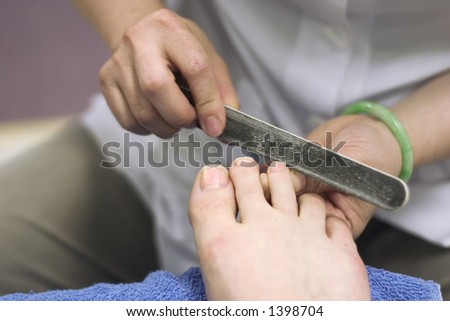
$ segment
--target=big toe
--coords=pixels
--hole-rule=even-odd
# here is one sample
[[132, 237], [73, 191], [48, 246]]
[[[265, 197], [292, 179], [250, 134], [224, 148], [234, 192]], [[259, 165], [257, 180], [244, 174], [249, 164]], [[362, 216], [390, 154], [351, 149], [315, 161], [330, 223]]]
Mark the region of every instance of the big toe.
[[189, 209], [189, 218], [194, 232], [194, 236], [197, 247], [201, 247], [209, 240], [215, 237], [232, 224], [236, 224], [236, 202], [234, 192], [234, 188], [229, 176], [228, 170], [221, 166], [206, 166], [200, 171], [195, 180], [191, 195]]

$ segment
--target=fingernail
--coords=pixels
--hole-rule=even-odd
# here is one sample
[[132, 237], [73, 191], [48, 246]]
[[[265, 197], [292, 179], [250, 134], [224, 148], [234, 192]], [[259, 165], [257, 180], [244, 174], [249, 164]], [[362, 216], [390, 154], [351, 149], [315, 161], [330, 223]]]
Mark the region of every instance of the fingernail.
[[240, 158], [239, 158], [234, 161], [234, 165], [236, 166], [243, 167], [253, 167], [258, 165], [258, 163], [253, 159], [249, 157], [242, 157]]
[[270, 164], [271, 171], [272, 170], [279, 170], [277, 171], [284, 170], [286, 168], [286, 164], [282, 162], [275, 161]]
[[202, 170], [200, 182], [200, 186], [202, 190], [212, 188], [220, 188], [225, 186], [229, 183], [229, 179], [228, 172], [224, 167], [220, 166], [205, 166]]
[[210, 116], [206, 118], [205, 122], [206, 132], [211, 136], [215, 137], [219, 136], [222, 132], [223, 131], [222, 124], [218, 117], [214, 116]]

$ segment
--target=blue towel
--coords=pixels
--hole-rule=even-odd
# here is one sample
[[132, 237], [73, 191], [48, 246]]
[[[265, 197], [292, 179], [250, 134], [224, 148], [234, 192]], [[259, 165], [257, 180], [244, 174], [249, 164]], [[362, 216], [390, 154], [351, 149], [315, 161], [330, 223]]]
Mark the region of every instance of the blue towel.
[[[201, 301], [206, 300], [205, 290], [199, 268], [192, 268], [180, 276], [176, 276], [168, 272], [160, 271], [150, 273], [143, 282], [123, 284], [110, 284], [100, 283], [81, 290], [55, 290], [42, 293], [12, 294], [0, 297], [0, 301], [126, 301], [144, 301], [148, 300], [167, 301]], [[439, 285], [434, 282], [394, 273], [371, 267], [367, 267], [371, 291], [371, 299], [377, 301], [404, 301], [408, 300], [421, 301], [437, 301], [442, 300]]]

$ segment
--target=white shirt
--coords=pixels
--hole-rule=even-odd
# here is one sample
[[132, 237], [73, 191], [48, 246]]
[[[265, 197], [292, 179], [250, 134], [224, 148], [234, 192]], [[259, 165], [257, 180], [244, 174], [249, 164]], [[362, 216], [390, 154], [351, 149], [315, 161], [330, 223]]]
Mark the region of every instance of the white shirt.
[[[304, 136], [320, 122], [338, 115], [341, 109], [348, 104], [363, 99], [370, 99], [389, 106], [405, 96], [426, 80], [450, 67], [450, 2], [446, 0], [353, 0], [198, 0], [182, 1], [172, 0], [167, 3], [184, 16], [196, 21], [205, 31], [229, 67], [240, 98], [242, 110], [294, 133]], [[178, 273], [196, 263], [191, 230], [187, 218], [187, 209], [190, 191], [198, 166], [154, 168], [138, 168], [138, 158], [131, 160], [130, 168], [120, 168], [138, 190], [154, 217], [157, 243], [163, 268]], [[411, 202], [398, 212], [376, 214], [383, 220], [436, 244], [450, 247], [450, 178], [450, 162], [444, 163], [417, 170], [410, 184]], [[96, 98], [83, 120], [101, 144], [113, 140], [124, 143], [123, 133], [101, 98]], [[153, 136], [145, 137], [132, 135], [132, 139], [144, 143], [155, 157], [164, 153], [164, 141]], [[197, 129], [194, 135], [204, 143], [211, 140]], [[191, 131], [181, 130], [180, 139], [187, 140]], [[190, 157], [185, 150], [178, 155], [185, 160]], [[201, 160], [202, 151], [194, 150], [196, 159]]]

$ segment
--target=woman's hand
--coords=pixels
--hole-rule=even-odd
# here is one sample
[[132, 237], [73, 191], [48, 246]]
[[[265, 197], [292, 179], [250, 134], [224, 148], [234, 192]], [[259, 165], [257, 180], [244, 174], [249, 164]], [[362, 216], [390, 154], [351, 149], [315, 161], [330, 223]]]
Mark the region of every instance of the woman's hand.
[[[160, 9], [141, 19], [136, 23], [128, 27], [113, 54], [100, 71], [101, 88], [110, 108], [123, 128], [139, 134], [153, 133], [164, 138], [172, 136], [181, 128], [195, 127], [198, 123], [209, 136], [219, 136], [223, 130], [225, 123], [224, 104], [238, 106], [237, 97], [229, 76], [227, 68], [205, 35], [196, 24], [166, 9]], [[186, 80], [195, 99], [195, 110], [191, 105], [175, 83], [174, 72], [180, 72]]]
[[[343, 116], [337, 117], [327, 122], [320, 126], [308, 135], [307, 138], [329, 148], [333, 148], [336, 146], [341, 146], [338, 153], [375, 168], [388, 173], [394, 176], [398, 176], [401, 170], [402, 162], [400, 148], [398, 143], [386, 125], [379, 121], [371, 118], [365, 115], [356, 115], [352, 116]], [[337, 191], [324, 184], [307, 177], [306, 182], [305, 192], [310, 192], [321, 193], [327, 201], [327, 211], [336, 215], [347, 221], [352, 230], [353, 236], [357, 237], [363, 230], [375, 211], [375, 207], [365, 202], [343, 193]], [[332, 146], [325, 146], [331, 142], [325, 142], [326, 132], [331, 132], [333, 140]]]

